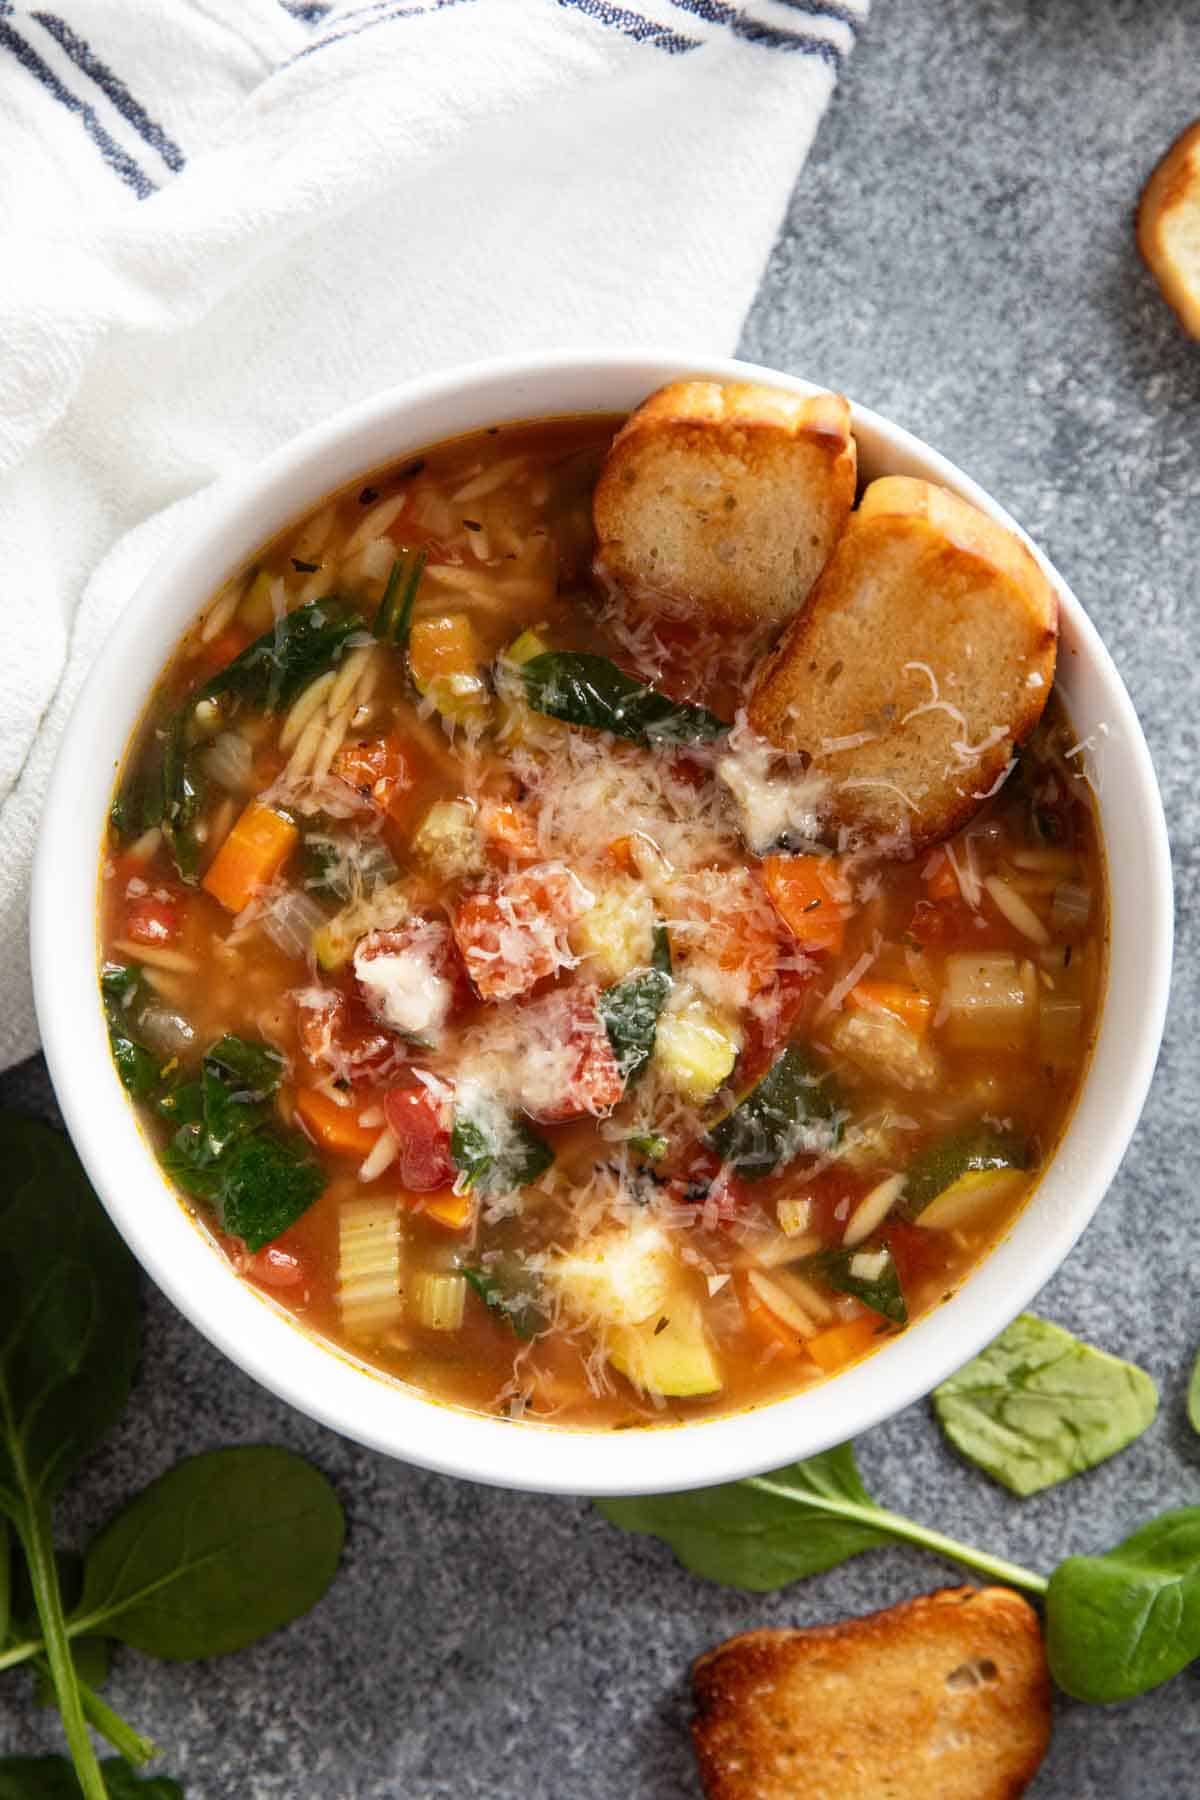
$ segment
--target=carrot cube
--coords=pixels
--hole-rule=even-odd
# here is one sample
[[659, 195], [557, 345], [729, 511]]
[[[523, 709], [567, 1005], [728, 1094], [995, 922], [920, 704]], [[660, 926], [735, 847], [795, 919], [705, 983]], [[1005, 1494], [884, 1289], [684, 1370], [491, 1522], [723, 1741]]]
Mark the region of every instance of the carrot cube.
[[274, 880], [298, 841], [298, 828], [290, 819], [255, 800], [247, 805], [222, 844], [202, 881], [202, 887], [232, 913], [240, 913], [257, 890], [268, 885]]
[[360, 1104], [340, 1105], [320, 1089], [302, 1088], [295, 1093], [294, 1103], [296, 1115], [314, 1142], [333, 1152], [364, 1157], [374, 1148], [382, 1127], [368, 1128], [359, 1123]]
[[828, 1328], [808, 1339], [803, 1347], [826, 1374], [832, 1373], [859, 1357], [869, 1348], [876, 1337], [880, 1323], [877, 1318], [865, 1315], [846, 1323]]
[[794, 938], [807, 950], [838, 952], [844, 942], [845, 922], [842, 908], [833, 889], [829, 859], [811, 855], [773, 855], [765, 858], [762, 865], [762, 877], [769, 897]]
[[922, 989], [900, 982], [881, 980], [862, 980], [847, 994], [847, 1004], [865, 1010], [880, 1009], [898, 1018], [919, 1038], [924, 1038], [931, 1024], [933, 1012], [933, 998]]

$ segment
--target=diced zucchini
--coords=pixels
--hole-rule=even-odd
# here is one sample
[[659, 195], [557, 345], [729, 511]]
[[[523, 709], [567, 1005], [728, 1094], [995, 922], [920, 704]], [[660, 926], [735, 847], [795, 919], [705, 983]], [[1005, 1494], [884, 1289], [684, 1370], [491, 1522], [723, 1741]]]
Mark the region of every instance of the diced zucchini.
[[710, 1146], [745, 1180], [758, 1181], [801, 1154], [826, 1154], [836, 1146], [841, 1131], [837, 1103], [826, 1072], [804, 1047], [791, 1044], [747, 1095], [709, 1133]]
[[546, 1271], [546, 1283], [558, 1291], [567, 1310], [583, 1320], [599, 1319], [610, 1325], [634, 1325], [668, 1310], [667, 1302], [678, 1281], [679, 1269], [664, 1234], [653, 1224], [617, 1231], [592, 1240], [575, 1253], [557, 1258]]
[[649, 967], [653, 951], [654, 902], [647, 889], [631, 880], [600, 890], [591, 909], [575, 922], [571, 929], [570, 940], [573, 953], [586, 961], [587, 973], [596, 977], [602, 985], [618, 982], [636, 969]]
[[482, 868], [484, 860], [482, 840], [476, 821], [476, 808], [470, 800], [437, 801], [426, 813], [413, 837], [411, 848], [427, 868], [447, 882], [475, 873]]
[[946, 957], [944, 999], [948, 1009], [944, 1029], [947, 1041], [960, 1049], [1019, 1052], [1027, 1047], [1036, 1020], [1037, 988], [1027, 978], [1021, 960], [1007, 951], [981, 951], [973, 953], [952, 954]]
[[392, 1198], [366, 1198], [342, 1203], [338, 1217], [337, 1299], [342, 1325], [348, 1337], [362, 1342], [375, 1339], [400, 1320], [403, 1304], [401, 1289], [401, 1243], [396, 1199]]
[[271, 627], [275, 616], [272, 598], [272, 590], [275, 578], [265, 569], [258, 569], [238, 606], [237, 613], [240, 623], [256, 633], [264, 632]]
[[1017, 1190], [1028, 1166], [1027, 1147], [1016, 1137], [983, 1125], [942, 1140], [919, 1155], [906, 1171], [902, 1207], [907, 1216], [932, 1229], [950, 1229], [968, 1215]]
[[549, 647], [533, 630], [524, 630], [504, 652], [503, 661], [519, 666], [548, 651]]
[[425, 1270], [412, 1275], [410, 1286], [410, 1319], [414, 1324], [436, 1331], [458, 1331], [464, 1320], [467, 1282], [462, 1274]]
[[710, 1098], [732, 1073], [741, 1046], [735, 1028], [699, 1001], [691, 1001], [678, 1011], [664, 1014], [658, 1021], [653, 1061], [660, 1075], [686, 1099], [698, 1104]]
[[1011, 1169], [992, 1169], [972, 1172], [962, 1176], [933, 1200], [919, 1215], [916, 1222], [926, 1229], [951, 1230], [980, 1217], [994, 1207], [1015, 1197], [1025, 1183], [1026, 1177], [1023, 1171]]
[[716, 1359], [705, 1333], [701, 1309], [694, 1296], [676, 1293], [660, 1312], [636, 1325], [612, 1327], [608, 1333], [607, 1352], [612, 1365], [638, 1388], [669, 1398], [694, 1396], [718, 1392], [723, 1384]]
[[394, 929], [408, 918], [411, 909], [406, 893], [396, 884], [377, 889], [371, 896], [351, 901], [313, 935], [313, 950], [319, 965], [325, 972], [336, 972], [347, 965], [360, 938], [372, 931]]

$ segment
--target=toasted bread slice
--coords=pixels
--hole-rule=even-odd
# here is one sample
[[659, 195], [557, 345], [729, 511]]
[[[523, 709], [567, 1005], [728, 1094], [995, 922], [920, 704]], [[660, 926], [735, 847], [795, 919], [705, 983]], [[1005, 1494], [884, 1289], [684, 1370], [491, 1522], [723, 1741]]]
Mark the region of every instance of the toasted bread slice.
[[1024, 1793], [1046, 1753], [1051, 1727], [1051, 1688], [1038, 1621], [1029, 1603], [1007, 1588], [941, 1590], [859, 1619], [805, 1629], [766, 1629], [734, 1637], [699, 1659], [692, 1670], [697, 1709], [692, 1728], [706, 1800], [931, 1800], [1013, 1800]]
[[1137, 215], [1137, 242], [1143, 257], [1188, 334], [1200, 340], [1200, 119], [1183, 131], [1154, 170], [1143, 191]]
[[847, 400], [831, 393], [805, 397], [754, 384], [691, 381], [669, 384], [650, 396], [618, 431], [601, 471], [593, 502], [598, 570], [616, 583], [633, 606], [688, 620], [705, 628], [775, 629], [802, 605], [843, 528], [853, 503], [856, 480], [856, 452]]
[[884, 477], [869, 485], [806, 605], [758, 672], [747, 712], [756, 733], [784, 750], [804, 753], [831, 784], [826, 816], [832, 825], [850, 827], [865, 837], [897, 838], [917, 851], [958, 829], [1002, 780], [1013, 754], [1038, 722], [1054, 679], [1058, 603], [1053, 589], [1021, 539], [945, 489], [907, 477]]

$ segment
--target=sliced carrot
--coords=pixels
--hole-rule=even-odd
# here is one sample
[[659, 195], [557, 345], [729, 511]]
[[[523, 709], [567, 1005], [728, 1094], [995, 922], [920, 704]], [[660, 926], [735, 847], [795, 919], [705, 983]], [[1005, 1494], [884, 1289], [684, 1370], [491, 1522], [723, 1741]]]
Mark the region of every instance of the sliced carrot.
[[298, 828], [290, 819], [255, 800], [247, 805], [218, 851], [200, 885], [232, 913], [238, 913], [246, 906], [257, 889], [268, 885], [277, 875], [298, 841]]
[[322, 1147], [337, 1153], [365, 1156], [373, 1149], [382, 1127], [368, 1128], [359, 1123], [360, 1101], [342, 1107], [321, 1089], [302, 1088], [296, 1091], [294, 1100], [295, 1112], [310, 1137]]
[[845, 931], [843, 911], [829, 881], [829, 859], [810, 855], [773, 855], [765, 858], [762, 864], [762, 877], [769, 897], [795, 939], [807, 950], [838, 952], [842, 947]]
[[436, 1192], [423, 1194], [420, 1198], [420, 1210], [448, 1229], [457, 1230], [464, 1229], [470, 1224], [475, 1206], [469, 1193], [458, 1194], [451, 1188], [445, 1188]]
[[764, 1344], [780, 1347], [793, 1354], [802, 1354], [806, 1348], [806, 1340], [802, 1339], [758, 1299], [749, 1283], [746, 1271], [738, 1271], [734, 1277], [734, 1286], [747, 1326]]
[[870, 1347], [878, 1332], [879, 1322], [876, 1318], [865, 1315], [846, 1323], [829, 1328], [808, 1339], [805, 1345], [807, 1352], [825, 1373], [832, 1373], [859, 1357]]
[[542, 853], [535, 826], [528, 814], [511, 801], [483, 805], [480, 820], [490, 855], [502, 862], [530, 863], [538, 861]]
[[960, 894], [960, 886], [952, 863], [944, 851], [939, 853], [936, 865], [925, 877], [926, 892], [931, 900], [938, 901], [957, 899]]
[[881, 1009], [900, 1019], [919, 1038], [923, 1038], [928, 1032], [933, 1016], [933, 1001], [931, 996], [920, 988], [900, 982], [881, 980], [862, 980], [846, 996], [846, 1004], [867, 1010]]
[[409, 660], [413, 681], [423, 693], [432, 682], [440, 677], [474, 672], [482, 660], [480, 645], [470, 619], [464, 614], [446, 614], [419, 619], [412, 626], [409, 645]]

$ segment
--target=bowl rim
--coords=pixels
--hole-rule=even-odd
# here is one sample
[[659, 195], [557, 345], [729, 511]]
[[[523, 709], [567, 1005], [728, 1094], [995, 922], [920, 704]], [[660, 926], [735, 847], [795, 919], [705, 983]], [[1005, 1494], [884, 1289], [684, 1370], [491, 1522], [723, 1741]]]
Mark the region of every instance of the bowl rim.
[[[117, 764], [169, 650], [218, 584], [211, 573], [230, 569], [325, 493], [410, 452], [473, 427], [407, 430], [412, 415], [473, 416], [474, 427], [526, 417], [621, 411], [667, 380], [690, 378], [761, 382], [802, 394], [828, 391], [820, 384], [745, 361], [648, 347], [635, 352], [573, 350], [495, 358], [424, 376], [372, 396], [297, 436], [253, 467], [216, 483], [199, 515], [160, 556], [122, 611], [80, 693], [60, 745], [42, 817], [31, 898], [32, 963], [37, 1010], [48, 1066], [67, 1128], [105, 1208], [141, 1263], [183, 1314], [238, 1366], [300, 1411], [373, 1448], [443, 1474], [532, 1491], [616, 1495], [681, 1490], [755, 1474], [852, 1438], [928, 1393], [1019, 1314], [1067, 1256], [1112, 1181], [1144, 1105], [1165, 1021], [1173, 934], [1173, 896], [1166, 824], [1150, 754], [1120, 676], [1080, 602], [1030, 538], [983, 489], [923, 441], [867, 407], [852, 403], [854, 430], [873, 472], [918, 473], [951, 489], [1018, 533], [1036, 554], [1059, 594], [1063, 650], [1077, 662], [1072, 675], [1103, 702], [1096, 762], [1120, 781], [1122, 852], [1136, 860], [1139, 907], [1123, 899], [1119, 918], [1111, 861], [1109, 983], [1089, 1071], [1063, 1141], [1014, 1226], [947, 1302], [860, 1364], [794, 1396], [735, 1413], [642, 1432], [588, 1432], [469, 1413], [404, 1389], [303, 1328], [236, 1275], [166, 1183], [111, 1063], [97, 980], [96, 890], [106, 804]], [[544, 390], [598, 394], [589, 404], [528, 405], [521, 395]], [[1112, 1018], [1114, 969], [1120, 981], [1121, 1017]], [[355, 445], [393, 445], [366, 459]], [[246, 543], [239, 557], [219, 546]]]

